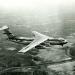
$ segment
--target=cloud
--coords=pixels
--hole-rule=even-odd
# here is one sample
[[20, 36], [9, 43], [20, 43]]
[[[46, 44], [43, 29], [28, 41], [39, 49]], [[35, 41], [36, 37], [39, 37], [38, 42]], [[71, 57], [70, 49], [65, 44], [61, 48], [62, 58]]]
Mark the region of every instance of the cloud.
[[73, 65], [74, 67], [75, 62], [68, 62], [66, 63], [54, 65], [51, 65], [47, 67], [57, 71], [69, 71], [73, 70]]
[[73, 33], [68, 36], [65, 38], [67, 39], [69, 43], [75, 43], [75, 33]]
[[66, 55], [65, 49], [60, 46], [52, 46], [50, 49], [49, 47], [47, 51], [47, 49], [41, 50], [40, 51], [40, 52], [38, 56], [41, 56], [39, 57], [44, 58], [45, 61], [49, 61], [50, 60], [54, 62], [59, 61], [61, 61], [67, 59], [69, 56]]
[[9, 50], [13, 51], [17, 49], [13, 47], [12, 47], [10, 47], [5, 49]]

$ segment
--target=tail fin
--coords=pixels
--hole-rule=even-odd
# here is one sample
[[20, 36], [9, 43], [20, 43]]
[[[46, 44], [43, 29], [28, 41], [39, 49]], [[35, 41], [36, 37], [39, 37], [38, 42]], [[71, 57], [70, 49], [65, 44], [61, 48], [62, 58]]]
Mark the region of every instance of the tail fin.
[[9, 27], [8, 26], [4, 26], [0, 28], [0, 30], [4, 31], [5, 32], [2, 34], [6, 34], [7, 35], [9, 39], [14, 39], [16, 37], [9, 31]]

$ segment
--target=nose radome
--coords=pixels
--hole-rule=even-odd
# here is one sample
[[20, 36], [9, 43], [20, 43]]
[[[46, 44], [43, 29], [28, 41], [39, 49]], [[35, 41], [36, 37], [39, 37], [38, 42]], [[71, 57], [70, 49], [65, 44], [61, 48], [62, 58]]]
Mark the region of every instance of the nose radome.
[[68, 43], [68, 41], [66, 40], [63, 41], [66, 43]]

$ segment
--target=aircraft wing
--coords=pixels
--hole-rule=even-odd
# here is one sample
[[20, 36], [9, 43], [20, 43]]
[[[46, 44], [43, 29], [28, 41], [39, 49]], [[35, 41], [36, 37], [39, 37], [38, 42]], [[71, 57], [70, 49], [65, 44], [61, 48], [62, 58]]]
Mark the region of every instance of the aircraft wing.
[[35, 31], [33, 31], [34, 36], [35, 34], [35, 39], [28, 45], [27, 46], [22, 48], [19, 52], [23, 52], [24, 53], [30, 50], [41, 43], [49, 39], [49, 37], [40, 33], [39, 33]]

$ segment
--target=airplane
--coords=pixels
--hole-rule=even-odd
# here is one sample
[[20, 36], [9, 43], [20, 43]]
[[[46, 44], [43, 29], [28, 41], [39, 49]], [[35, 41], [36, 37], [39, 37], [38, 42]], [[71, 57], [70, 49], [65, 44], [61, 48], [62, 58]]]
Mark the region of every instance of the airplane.
[[62, 46], [68, 43], [67, 40], [66, 40], [63, 38], [56, 38], [50, 37], [46, 35], [40, 33], [36, 31], [32, 31], [32, 33], [36, 36], [32, 38], [30, 38], [26, 37], [28, 38], [24, 37], [18, 37], [14, 35], [9, 31], [9, 27], [8, 26], [4, 26], [0, 28], [0, 30], [4, 31], [5, 32], [2, 34], [6, 34], [8, 36], [8, 40], [9, 40], [16, 43], [26, 45], [25, 47], [24, 47], [19, 51], [18, 52], [24, 53], [34, 48], [39, 49], [46, 49], [47, 47], [51, 47], [51, 45], [61, 45]]

